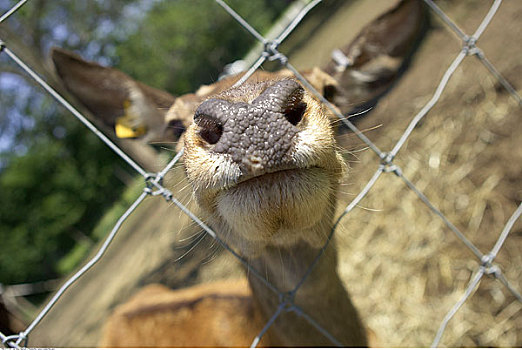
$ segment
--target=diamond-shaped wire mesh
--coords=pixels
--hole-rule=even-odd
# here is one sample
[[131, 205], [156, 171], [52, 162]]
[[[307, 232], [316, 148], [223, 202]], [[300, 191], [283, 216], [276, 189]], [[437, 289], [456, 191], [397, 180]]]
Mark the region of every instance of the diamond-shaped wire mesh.
[[[432, 11], [462, 42], [462, 47], [440, 80], [430, 100], [420, 108], [390, 151], [383, 151], [318, 92], [312, 86], [290, 62], [287, 56], [278, 49], [280, 45], [310, 10], [318, 4], [320, 0], [310, 1], [289, 25], [273, 40], [267, 40], [252, 27], [222, 0], [214, 0], [224, 9], [257, 40], [261, 42], [265, 49], [249, 70], [235, 85], [240, 85], [266, 61], [279, 61], [281, 65], [292, 71], [302, 84], [315, 94], [367, 147], [377, 155], [377, 162], [366, 166], [375, 166], [376, 170], [362, 190], [346, 207], [336, 221], [333, 229], [321, 253], [325, 250], [331, 238], [349, 215], [372, 189], [381, 176], [394, 174], [432, 211], [463, 244], [463, 249], [468, 249], [475, 258], [478, 264], [461, 297], [447, 313], [440, 325], [431, 345], [435, 346], [439, 345], [446, 329], [454, 316], [462, 306], [473, 294], [485, 275], [497, 279], [522, 304], [522, 297], [517, 289], [504, 274], [502, 268], [495, 261], [514, 225], [522, 213], [522, 203], [507, 221], [502, 232], [495, 233], [498, 238], [492, 249], [485, 253], [480, 250], [467, 235], [454, 225], [443, 212], [425, 195], [416, 182], [408, 178], [396, 161], [396, 157], [416, 128], [436, 105], [453, 77], [463, 62], [470, 56], [477, 58], [506, 91], [522, 106], [521, 98], [516, 91], [487, 58], [486, 54], [480, 49], [478, 41], [487, 28], [501, 4], [500, 0], [494, 1], [489, 11], [473, 33], [468, 35], [455, 23], [431, 0], [424, 0]], [[143, 176], [146, 184], [142, 193], [119, 220], [95, 256], [62, 286], [29, 326], [21, 334], [11, 335], [0, 334], [3, 345], [14, 347], [23, 347], [29, 335], [48, 313], [64, 292], [101, 259], [123, 223], [144, 200], [147, 196], [160, 196], [177, 207], [248, 268], [249, 273], [256, 275], [272, 292], [279, 295], [281, 302], [276, 312], [268, 321], [257, 337], [251, 341], [255, 347], [266, 332], [283, 312], [294, 312], [307, 320], [337, 346], [343, 345], [303, 310], [293, 303], [293, 296], [309, 275], [315, 264], [322, 256], [319, 254], [302, 279], [289, 294], [279, 290], [248, 264], [249, 263], [219, 238], [219, 233], [215, 232], [176, 198], [176, 193], [163, 186], [163, 178], [181, 159], [183, 152], [179, 152], [162, 171], [155, 174], [148, 173], [104, 135], [86, 118], [54, 90], [17, 56], [9, 47], [9, 42], [3, 42], [0, 37], [0, 52], [11, 59], [46, 91], [68, 110], [129, 164], [138, 173]], [[21, 1], [0, 18], [0, 24], [15, 13], [27, 1]]]

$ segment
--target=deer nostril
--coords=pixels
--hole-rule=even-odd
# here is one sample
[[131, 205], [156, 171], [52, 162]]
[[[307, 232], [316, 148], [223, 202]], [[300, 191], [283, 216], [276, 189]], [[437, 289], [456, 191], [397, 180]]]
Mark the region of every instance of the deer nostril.
[[295, 126], [296, 125], [301, 121], [307, 106], [305, 102], [300, 102], [300, 103], [296, 105], [291, 108], [284, 110], [284, 114], [286, 118], [291, 124]]
[[223, 132], [223, 125], [219, 121], [212, 117], [204, 114], [199, 114], [194, 117], [194, 121], [199, 127], [197, 132], [201, 138], [205, 141], [210, 144], [216, 144], [222, 136]]
[[304, 90], [300, 87], [293, 91], [287, 98], [284, 103], [283, 108], [283, 113], [285, 117], [293, 126], [297, 125], [301, 121], [307, 106], [305, 102], [302, 101], [304, 93]]

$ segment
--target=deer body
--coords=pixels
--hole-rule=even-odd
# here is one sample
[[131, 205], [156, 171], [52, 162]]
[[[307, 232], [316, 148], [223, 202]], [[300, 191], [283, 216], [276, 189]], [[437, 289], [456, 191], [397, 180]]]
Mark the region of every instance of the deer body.
[[[160, 285], [150, 285], [144, 288], [126, 303], [118, 307], [105, 326], [104, 334], [100, 346], [106, 347], [246, 347], [250, 345], [276, 310], [279, 301], [276, 295], [253, 275], [247, 279], [220, 281], [179, 290], [172, 290]], [[299, 290], [296, 297], [296, 304], [308, 313], [317, 322], [343, 344], [364, 346], [366, 335], [355, 310], [332, 265], [337, 265], [333, 247], [328, 249], [310, 278]], [[260, 341], [259, 346], [332, 346], [331, 342], [304, 318], [290, 312], [281, 315]], [[268, 271], [268, 280], [277, 285], [295, 286], [298, 281], [295, 267], [303, 274], [308, 262], [300, 260], [307, 255], [309, 259], [316, 256], [318, 252], [305, 245], [297, 245], [293, 253], [271, 248], [265, 258], [250, 262], [254, 267], [271, 266], [280, 267]], [[271, 259], [280, 261], [275, 266]], [[281, 261], [280, 256], [286, 257]]]
[[[116, 137], [140, 138], [142, 142], [178, 143], [175, 149], [185, 148], [184, 161], [186, 175], [193, 188], [194, 197], [220, 238], [248, 262], [247, 279], [240, 281], [225, 281], [173, 291], [157, 285], [146, 287], [128, 302], [118, 307], [105, 325], [101, 345], [111, 347], [170, 346], [249, 346], [280, 307], [285, 307], [259, 342], [260, 346], [367, 346], [367, 334], [337, 273], [337, 257], [333, 239], [316, 262], [332, 230], [338, 185], [346, 170], [345, 162], [337, 149], [331, 125], [332, 115], [293, 79], [293, 73], [284, 69], [275, 73], [258, 71], [237, 89], [232, 87], [242, 75], [231, 76], [210, 85], [203, 86], [194, 93], [176, 97], [147, 86], [114, 69], [81, 60], [77, 55], [56, 48], [53, 58], [58, 74], [66, 87], [104, 124], [115, 128]], [[426, 19], [424, 8], [420, 0], [401, 0], [398, 5], [365, 27], [355, 40], [340, 50], [341, 62], [335, 58], [322, 69], [316, 67], [300, 74], [343, 113], [374, 104], [392, 85], [408, 61]], [[280, 294], [276, 293], [248, 269], [257, 270]], [[286, 295], [288, 303], [282, 304], [280, 295]], [[319, 326], [329, 334], [318, 331]]]

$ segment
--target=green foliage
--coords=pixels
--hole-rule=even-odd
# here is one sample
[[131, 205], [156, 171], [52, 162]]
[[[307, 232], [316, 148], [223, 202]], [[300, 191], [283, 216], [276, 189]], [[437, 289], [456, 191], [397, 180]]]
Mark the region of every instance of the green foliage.
[[62, 258], [57, 262], [56, 267], [56, 271], [61, 275], [65, 275], [72, 272], [85, 258], [89, 252], [93, 245], [86, 241], [81, 241], [76, 244], [70, 251], [68, 251], [67, 255]]
[[143, 190], [144, 186], [144, 182], [142, 176], [137, 176], [136, 180], [122, 194], [120, 199], [106, 211], [101, 219], [97, 221], [96, 226], [92, 229], [91, 240], [84, 240], [80, 241], [62, 258], [57, 262], [57, 270], [59, 274], [64, 275], [70, 273], [78, 267], [91, 251], [94, 241], [103, 240], [112, 230], [118, 221], [131, 205], [138, 197]]
[[[92, 230], [91, 238], [97, 241], [102, 240], [109, 234], [123, 214], [125, 213], [130, 206], [143, 191], [144, 185], [143, 177], [138, 176], [134, 183], [124, 191], [119, 200], [109, 209], [105, 213]], [[87, 257], [93, 246], [92, 241], [84, 240], [79, 242], [62, 258], [58, 261], [57, 270], [60, 274], [64, 275], [70, 273], [79, 266], [82, 261]]]
[[[32, 81], [4, 55], [0, 55], [0, 275], [0, 283], [8, 284], [49, 279], [70, 271], [85, 254], [88, 246], [94, 241], [90, 233], [105, 211], [118, 197], [125, 185], [114, 174], [121, 173], [126, 165], [96, 137], [67, 112], [57, 108], [56, 102], [36, 87], [29, 85]], [[109, 62], [115, 36], [122, 41], [143, 17], [152, 2], [131, 0], [73, 2], [64, 0], [48, 1], [36, 0], [28, 3], [0, 27], [0, 36], [19, 56], [48, 81], [50, 73], [43, 64], [49, 48], [53, 45], [79, 50], [84, 57]], [[15, 4], [15, 0], [0, 4], [1, 14]]]
[[23, 155], [9, 159], [9, 166], [0, 174], [0, 242], [2, 242], [0, 252], [0, 281], [6, 284], [56, 277], [58, 273], [56, 264], [81, 238], [87, 236], [102, 215], [103, 211], [118, 195], [123, 185], [114, 175], [114, 168], [121, 165], [114, 155], [102, 151], [103, 145], [83, 127], [70, 125], [67, 134], [63, 140], [41, 138]]
[[[165, 89], [175, 94], [185, 93], [195, 91], [200, 85], [214, 82], [225, 65], [243, 57], [257, 41], [214, 1], [204, 0], [179, 0], [160, 2], [154, 6], [141, 25], [138, 31], [116, 47], [116, 51], [119, 58], [118, 67], [135, 78], [156, 87]], [[252, 25], [258, 31], [263, 33], [271, 26], [287, 5], [285, 1], [249, 1], [235, 0], [226, 2]]]
[[121, 197], [103, 216], [98, 222], [96, 226], [92, 231], [92, 237], [95, 239], [100, 240], [107, 236], [110, 231], [112, 230], [116, 223], [120, 218], [143, 191], [144, 187], [144, 182], [142, 177], [140, 175], [135, 182], [122, 193]]

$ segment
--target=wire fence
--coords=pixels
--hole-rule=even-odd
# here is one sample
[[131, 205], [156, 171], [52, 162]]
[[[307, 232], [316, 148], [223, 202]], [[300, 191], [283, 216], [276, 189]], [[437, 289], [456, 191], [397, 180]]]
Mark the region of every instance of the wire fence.
[[[456, 236], [475, 256], [479, 265], [470, 280], [464, 293], [460, 299], [447, 313], [441, 322], [432, 342], [431, 347], [437, 347], [450, 321], [475, 290], [484, 276], [492, 276], [501, 283], [522, 303], [522, 296], [505, 276], [500, 266], [495, 263], [495, 259], [502, 248], [513, 226], [522, 214], [522, 204], [520, 204], [505, 225], [494, 246], [489, 252], [484, 253], [465, 236], [404, 174], [394, 160], [415, 128], [437, 103], [455, 71], [468, 56], [476, 57], [522, 107], [522, 99], [516, 91], [490, 62], [481, 49], [477, 46], [477, 42], [488, 26], [501, 4], [502, 0], [495, 0], [489, 11], [473, 34], [468, 35], [454, 22], [431, 0], [423, 0], [435, 14], [462, 40], [462, 47], [442, 77], [432, 97], [413, 118], [391, 151], [383, 151], [366, 136], [319, 93], [311, 85], [291, 64], [287, 56], [279, 51], [278, 47], [296, 27], [309, 11], [322, 0], [314, 0], [308, 3], [285, 29], [273, 40], [267, 40], [222, 0], [214, 0], [255, 38], [263, 44], [264, 50], [257, 60], [234, 86], [242, 84], [266, 61], [277, 61], [293, 72], [298, 79], [377, 155], [378, 159], [377, 169], [364, 188], [345, 209], [336, 221], [325, 244], [298, 284], [290, 291], [280, 291], [257, 271], [250, 266], [247, 261], [230, 247], [208, 226], [178, 200], [175, 195], [163, 185], [163, 180], [168, 171], [181, 159], [183, 151], [179, 152], [162, 171], [150, 174], [127, 155], [42, 79], [13, 52], [9, 48], [9, 43], [0, 40], [0, 54], [5, 54], [30, 76], [46, 91], [83, 123], [137, 172], [144, 177], [145, 185], [143, 192], [119, 219], [95, 256], [74, 275], [62, 285], [52, 298], [25, 330], [15, 335], [0, 334], [1, 341], [5, 346], [19, 348], [27, 344], [28, 336], [47, 314], [69, 287], [74, 283], [102, 258], [122, 225], [146, 197], [159, 196], [174, 204], [243, 264], [273, 292], [279, 297], [280, 302], [275, 313], [270, 317], [265, 326], [253, 340], [251, 346], [255, 348], [264, 335], [282, 313], [293, 312], [304, 318], [334, 344], [338, 346], [343, 345], [294, 302], [295, 295], [325, 251], [339, 224], [360, 202], [369, 192], [380, 177], [384, 174], [393, 174], [399, 177], [420, 199], [433, 213], [437, 215]], [[25, 4], [27, 0], [21, 0], [10, 10], [0, 17], [0, 24]]]

